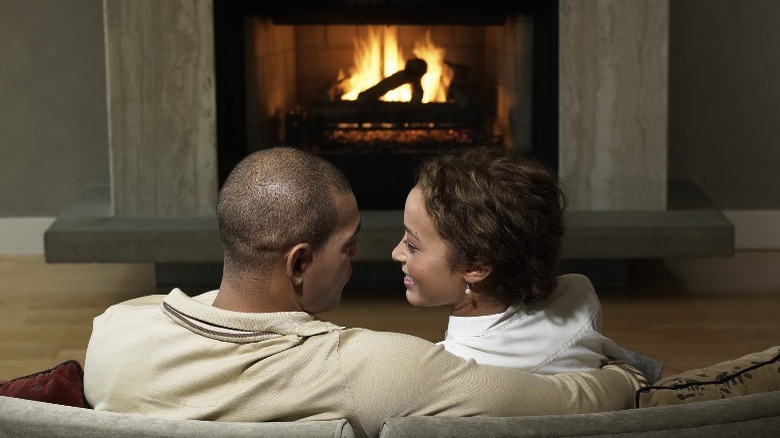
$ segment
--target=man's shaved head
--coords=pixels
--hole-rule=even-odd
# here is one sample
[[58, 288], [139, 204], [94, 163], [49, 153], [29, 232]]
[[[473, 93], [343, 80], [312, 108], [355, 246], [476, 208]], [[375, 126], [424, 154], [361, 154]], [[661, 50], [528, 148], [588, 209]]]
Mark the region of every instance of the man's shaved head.
[[336, 228], [338, 214], [334, 201], [334, 195], [351, 191], [351, 187], [343, 173], [327, 161], [297, 149], [279, 147], [258, 151], [244, 158], [231, 172], [220, 191], [217, 203], [217, 215], [221, 240], [224, 248], [226, 270], [251, 271], [265, 272], [275, 256], [298, 243], [308, 243], [316, 252]]

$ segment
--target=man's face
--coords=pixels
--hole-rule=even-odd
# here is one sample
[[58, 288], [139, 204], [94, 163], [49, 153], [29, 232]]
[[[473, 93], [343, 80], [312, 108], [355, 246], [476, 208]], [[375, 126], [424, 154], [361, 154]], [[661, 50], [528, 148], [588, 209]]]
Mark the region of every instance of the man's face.
[[356, 200], [353, 194], [349, 192], [335, 195], [335, 202], [338, 213], [338, 219], [336, 228], [329, 238], [319, 250], [313, 254], [313, 259], [310, 267], [306, 270], [302, 300], [301, 304], [307, 313], [318, 313], [333, 309], [339, 304], [343, 288], [349, 280], [352, 271], [351, 262], [359, 253], [359, 246], [357, 242], [357, 236], [360, 226], [360, 216]]

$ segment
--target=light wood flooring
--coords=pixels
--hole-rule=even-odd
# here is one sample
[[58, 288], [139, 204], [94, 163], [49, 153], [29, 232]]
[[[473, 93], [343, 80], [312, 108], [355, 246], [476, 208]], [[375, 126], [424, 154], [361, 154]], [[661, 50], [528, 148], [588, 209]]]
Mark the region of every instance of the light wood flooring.
[[[780, 252], [741, 251], [729, 258], [717, 258], [635, 261], [630, 264], [630, 280], [627, 286], [598, 288], [604, 312], [604, 333], [621, 345], [656, 358], [677, 369], [684, 370], [705, 366], [780, 344]], [[67, 359], [83, 361], [93, 318], [110, 305], [131, 298], [152, 293], [168, 293], [154, 285], [153, 266], [146, 264], [46, 264], [41, 256], [0, 256], [0, 381], [47, 369]], [[347, 290], [340, 307], [320, 316], [338, 324], [409, 333], [434, 341], [442, 338], [448, 314], [446, 309], [422, 309], [406, 304], [399, 274], [398, 284], [382, 290]]]

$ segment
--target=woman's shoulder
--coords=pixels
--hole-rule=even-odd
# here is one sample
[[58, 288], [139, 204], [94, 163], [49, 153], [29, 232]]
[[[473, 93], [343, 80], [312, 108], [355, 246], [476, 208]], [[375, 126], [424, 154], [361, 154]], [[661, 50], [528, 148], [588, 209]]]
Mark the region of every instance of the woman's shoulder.
[[589, 309], [600, 310], [600, 302], [593, 286], [587, 276], [580, 274], [566, 274], [558, 276], [556, 287], [552, 294], [545, 300], [538, 305], [548, 309], [560, 306], [570, 308], [585, 308]]

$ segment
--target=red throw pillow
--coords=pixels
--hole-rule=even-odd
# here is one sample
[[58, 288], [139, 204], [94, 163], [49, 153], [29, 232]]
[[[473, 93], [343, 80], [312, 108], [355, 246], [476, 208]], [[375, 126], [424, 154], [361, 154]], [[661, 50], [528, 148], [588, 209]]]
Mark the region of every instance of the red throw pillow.
[[0, 385], [0, 395], [10, 397], [84, 408], [91, 408], [83, 395], [83, 370], [80, 364], [74, 360], [69, 360], [53, 368], [27, 376], [17, 378]]

